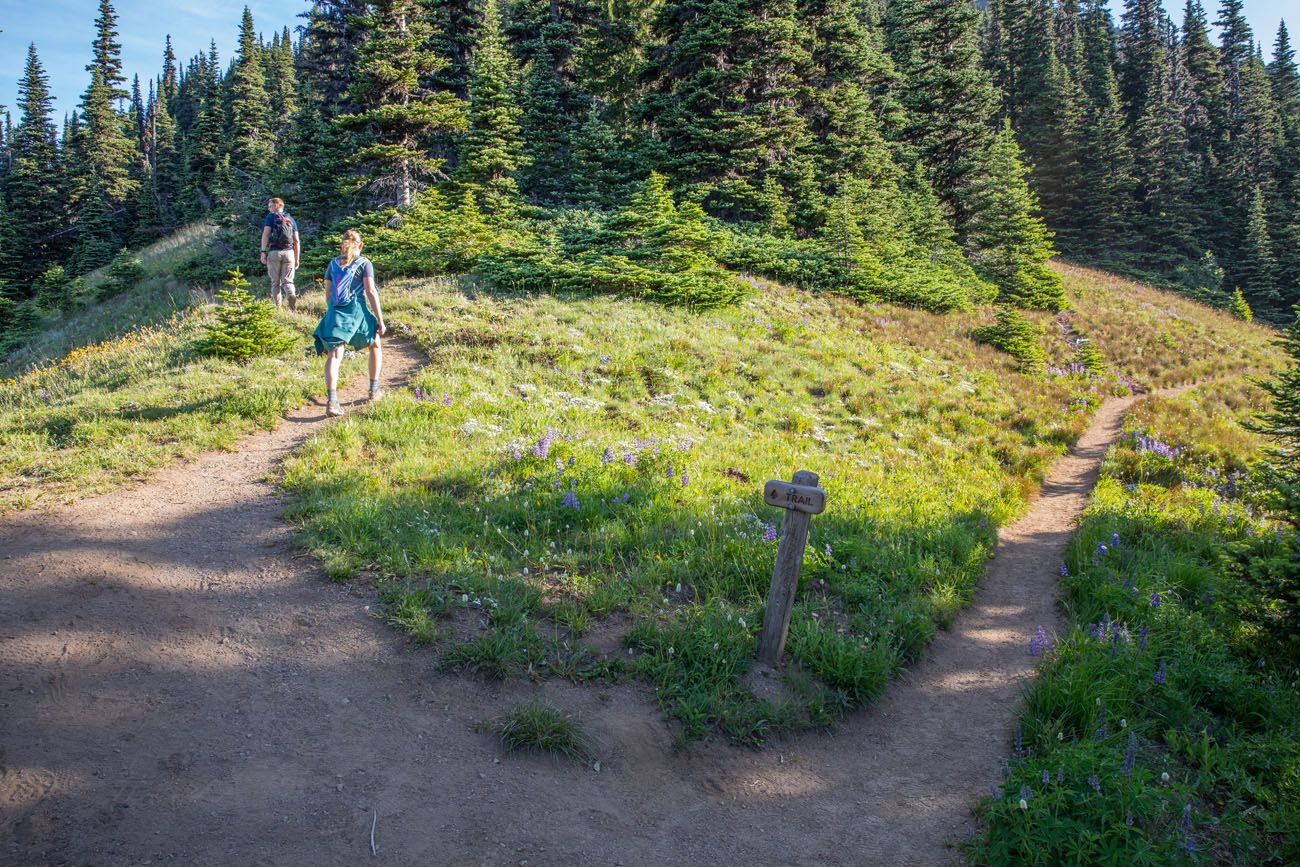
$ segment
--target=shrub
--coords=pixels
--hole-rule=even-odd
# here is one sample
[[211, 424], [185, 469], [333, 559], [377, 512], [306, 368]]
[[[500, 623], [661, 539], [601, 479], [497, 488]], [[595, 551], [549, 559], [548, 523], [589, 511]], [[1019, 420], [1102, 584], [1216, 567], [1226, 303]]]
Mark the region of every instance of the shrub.
[[1105, 373], [1107, 366], [1106, 359], [1091, 340], [1085, 338], [1080, 341], [1076, 351], [1076, 363], [1080, 365], [1091, 375], [1101, 376]]
[[496, 287], [617, 294], [699, 309], [717, 308], [733, 303], [745, 294], [748, 286], [738, 277], [723, 268], [713, 256], [714, 236], [699, 205], [689, 201], [676, 206], [662, 176], [653, 172], [624, 209], [609, 217], [595, 218], [592, 223], [553, 243], [541, 239], [515, 248], [499, 247], [481, 257], [477, 272]]
[[217, 292], [217, 298], [223, 303], [218, 309], [214, 320], [205, 326], [206, 334], [198, 343], [199, 350], [205, 354], [241, 362], [260, 356], [271, 356], [283, 353], [295, 344], [295, 336], [276, 321], [274, 308], [268, 301], [254, 298], [247, 290], [248, 284], [239, 268], [230, 271], [225, 285], [230, 288]]
[[70, 306], [72, 284], [64, 267], [60, 265], [52, 265], [36, 280], [36, 299], [39, 306], [47, 310], [57, 310]]
[[34, 300], [15, 301], [5, 296], [3, 285], [0, 281], [0, 322], [4, 322], [4, 328], [0, 332], [0, 355], [6, 355], [23, 345], [27, 340], [38, 332], [40, 327], [40, 315]]
[[108, 299], [132, 288], [145, 277], [145, 271], [141, 262], [134, 254], [125, 248], [109, 263], [104, 280], [99, 284], [99, 300]]
[[1235, 291], [1230, 303], [1229, 309], [1232, 314], [1243, 321], [1249, 322], [1253, 320], [1253, 313], [1248, 303], [1244, 297], [1239, 287]]
[[1029, 371], [1040, 369], [1045, 362], [1046, 356], [1039, 340], [1043, 331], [1010, 306], [1000, 306], [997, 310], [995, 323], [974, 330], [971, 335], [976, 341], [987, 344], [1007, 353], [1019, 361], [1022, 370]]

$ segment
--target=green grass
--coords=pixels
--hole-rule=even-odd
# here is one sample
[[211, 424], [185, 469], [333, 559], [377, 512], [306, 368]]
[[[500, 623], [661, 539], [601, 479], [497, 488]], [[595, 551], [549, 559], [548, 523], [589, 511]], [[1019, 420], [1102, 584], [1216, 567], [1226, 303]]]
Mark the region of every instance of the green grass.
[[529, 703], [516, 706], [497, 723], [496, 730], [509, 750], [516, 751], [532, 751], [549, 753], [555, 756], [578, 759], [585, 757], [589, 751], [587, 739], [579, 720], [535, 699]]
[[[771, 285], [737, 308], [700, 314], [610, 298], [488, 293], [467, 284], [416, 282], [386, 289], [385, 308], [429, 354], [430, 364], [411, 385], [365, 415], [333, 426], [287, 462], [284, 481], [304, 540], [340, 576], [370, 570], [406, 627], [436, 645], [443, 666], [493, 677], [641, 678], [653, 684], [681, 739], [721, 732], [742, 743], [833, 721], [842, 711], [868, 702], [969, 600], [1001, 524], [1018, 514], [1046, 468], [1086, 427], [1090, 410], [1115, 384], [1107, 379], [1021, 375], [1012, 358], [971, 341], [969, 319], [803, 293]], [[761, 502], [762, 484], [802, 468], [820, 472], [830, 507], [814, 520], [791, 632], [786, 698], [759, 698], [745, 686], [777, 544], [765, 537], [781, 516]], [[629, 621], [621, 646], [601, 653], [585, 637], [614, 614]]]
[[[321, 298], [308, 299], [298, 314], [282, 313], [277, 317], [297, 335], [300, 348], [285, 355], [241, 364], [201, 356], [196, 345], [215, 310], [211, 305], [187, 306], [173, 295], [151, 296], [165, 275], [153, 271], [140, 286], [123, 297], [75, 314], [35, 342], [25, 358], [43, 357], [57, 348], [75, 345], [62, 356], [48, 358], [0, 382], [0, 513], [27, 507], [36, 502], [55, 503], [109, 490], [127, 481], [143, 479], [177, 459], [193, 457], [207, 450], [233, 448], [248, 432], [275, 427], [285, 412], [324, 390], [320, 361], [307, 353]], [[185, 247], [156, 245], [142, 257], [153, 268], [169, 268]], [[344, 379], [365, 363], [359, 359], [345, 362]], [[118, 330], [138, 318], [153, 324]], [[97, 342], [85, 342], [105, 333], [116, 335]]]
[[1261, 514], [1252, 497], [1249, 467], [1259, 448], [1238, 422], [1261, 405], [1261, 393], [1237, 380], [1195, 390], [1177, 400], [1144, 400], [1128, 422], [1129, 430], [1177, 450], [1129, 436], [1112, 450], [1078, 534], [1068, 549], [1062, 583], [1071, 625], [1046, 654], [1027, 695], [1018, 735], [1000, 787], [978, 809], [984, 827], [967, 854], [973, 864], [1293, 864], [1300, 858], [1300, 683], [1295, 666], [1265, 634], [1253, 591], [1241, 579], [1238, 564], [1297, 557], [1295, 535]]

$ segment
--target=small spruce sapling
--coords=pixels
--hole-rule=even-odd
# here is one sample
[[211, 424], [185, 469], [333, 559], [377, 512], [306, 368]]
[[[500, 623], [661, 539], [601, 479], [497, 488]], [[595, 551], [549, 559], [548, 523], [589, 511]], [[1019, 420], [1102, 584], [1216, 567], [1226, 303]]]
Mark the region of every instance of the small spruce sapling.
[[241, 270], [237, 268], [231, 271], [224, 285], [229, 288], [217, 292], [216, 296], [222, 303], [218, 309], [214, 320], [206, 325], [206, 336], [199, 341], [200, 352], [221, 358], [242, 362], [260, 356], [272, 356], [280, 354], [291, 348], [295, 342], [295, 336], [276, 321], [274, 308], [267, 300], [254, 298], [247, 290], [248, 283], [244, 278]]
[[1230, 312], [1237, 318], [1250, 323], [1253, 319], [1253, 312], [1242, 293], [1241, 289], [1238, 287], [1235, 291], [1229, 306]]

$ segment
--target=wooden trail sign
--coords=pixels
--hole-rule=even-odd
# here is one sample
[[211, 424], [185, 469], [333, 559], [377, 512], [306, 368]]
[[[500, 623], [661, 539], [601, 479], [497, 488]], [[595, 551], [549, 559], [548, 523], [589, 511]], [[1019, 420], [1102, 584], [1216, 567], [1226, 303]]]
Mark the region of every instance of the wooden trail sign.
[[819, 475], [806, 471], [799, 471], [793, 475], [792, 482], [769, 481], [764, 490], [764, 500], [770, 505], [786, 509], [781, 528], [780, 539], [760, 641], [758, 658], [761, 664], [774, 668], [778, 665], [784, 649], [803, 557], [807, 541], [811, 515], [825, 511], [826, 493], [818, 487]]

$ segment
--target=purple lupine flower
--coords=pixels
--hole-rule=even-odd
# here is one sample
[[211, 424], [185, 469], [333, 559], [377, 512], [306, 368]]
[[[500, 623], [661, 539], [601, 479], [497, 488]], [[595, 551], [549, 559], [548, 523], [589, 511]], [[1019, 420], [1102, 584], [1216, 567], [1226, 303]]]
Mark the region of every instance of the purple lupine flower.
[[602, 455], [601, 462], [602, 465], [606, 465], [614, 461], [614, 455], [611, 447], [606, 447]]
[[571, 508], [576, 511], [581, 507], [576, 496], [576, 492], [572, 489], [571, 490], [566, 491], [561, 503], [562, 508]]
[[1119, 546], [1120, 542], [1119, 534], [1117, 532], [1113, 532], [1111, 538], [1111, 547], [1115, 548]]
[[1108, 725], [1106, 724], [1107, 712], [1106, 708], [1102, 707], [1099, 712], [1098, 717], [1098, 727], [1094, 733], [1095, 740], [1104, 740], [1108, 738], [1110, 734]]
[[832, 547], [829, 543], [824, 546], [824, 554], [828, 557], [832, 557]]
[[1134, 733], [1131, 729], [1128, 735], [1128, 739], [1122, 766], [1122, 772], [1125, 777], [1131, 777], [1134, 769], [1137, 751], [1137, 741]]
[[1126, 811], [1125, 820], [1126, 826], [1131, 827], [1133, 824], [1133, 816], [1131, 811]]
[[563, 472], [565, 466], [563, 460], [558, 457], [555, 459], [556, 469]]
[[452, 405], [452, 400], [449, 394], [444, 393], [443, 398], [443, 402], [444, 406], [449, 407]]
[[1103, 557], [1108, 554], [1108, 550], [1107, 546], [1103, 543], [1098, 542], [1096, 549], [1096, 553]]
[[779, 536], [775, 525], [769, 523], [766, 526], [763, 536], [763, 542], [775, 542]]
[[423, 401], [424, 398], [422, 390], [420, 386], [416, 386], [414, 389], [414, 395], [417, 401]]
[[1149, 630], [1147, 625], [1143, 624], [1140, 630], [1139, 639], [1139, 653], [1144, 652], [1146, 647]]
[[1153, 592], [1150, 598], [1150, 606], [1154, 608], [1158, 608], [1162, 602], [1159, 590]]
[[517, 461], [522, 460], [522, 456], [519, 449], [515, 446], [512, 450], [512, 455], [514, 460]]
[[629, 502], [631, 497], [630, 491], [623, 494], [622, 498], [622, 502], [625, 504]]
[[1047, 634], [1043, 626], [1039, 625], [1029, 643], [1029, 652], [1031, 656], [1037, 658], [1042, 656], [1051, 646], [1051, 640]]
[[568, 467], [572, 467], [574, 466], [576, 461], [576, 457], [572, 456], [571, 456], [568, 462]]
[[636, 458], [634, 454], [630, 451], [625, 453], [624, 460], [627, 465], [632, 467], [636, 467]]
[[1044, 769], [1041, 776], [1043, 786], [1049, 786], [1051, 781], [1051, 776], [1048, 770]]
[[1166, 664], [1162, 662], [1153, 677], [1156, 684], [1164, 685], [1166, 681]]
[[675, 478], [676, 474], [673, 467], [671, 463], [666, 467], [666, 478], [671, 479]]
[[1101, 785], [1097, 774], [1090, 775], [1089, 782], [1090, 787], [1097, 793], [1101, 795]]
[[688, 486], [689, 478], [687, 473], [683, 472], [681, 476], [681, 486], [684, 488]]
[[1059, 569], [1059, 573], [1061, 577], [1068, 577], [1070, 573], [1069, 572], [1068, 567], [1064, 564], [1062, 564]]

